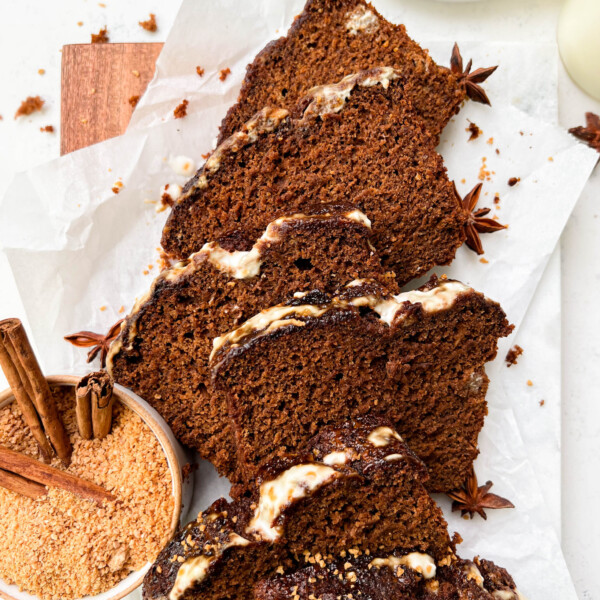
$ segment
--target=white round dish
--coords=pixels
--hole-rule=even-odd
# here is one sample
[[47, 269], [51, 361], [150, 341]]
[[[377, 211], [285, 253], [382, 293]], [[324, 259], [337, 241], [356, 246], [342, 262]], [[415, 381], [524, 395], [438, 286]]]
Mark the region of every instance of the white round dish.
[[[137, 414], [152, 431], [157, 438], [166, 457], [172, 481], [172, 496], [174, 500], [174, 507], [170, 529], [170, 537], [174, 534], [178, 527], [185, 517], [190, 507], [193, 491], [193, 473], [184, 479], [183, 474], [183, 466], [191, 460], [174, 436], [171, 430], [163, 419], [150, 405], [137, 395], [122, 386], [115, 384], [114, 393], [118, 401]], [[140, 586], [151, 563], [147, 563], [142, 569], [132, 572], [112, 589], [95, 596], [86, 596], [83, 600], [119, 600]], [[8, 584], [0, 579], [0, 597], [4, 600], [39, 600], [36, 596], [20, 591], [17, 586]], [[48, 384], [53, 385], [75, 386], [80, 378], [76, 376], [67, 375], [47, 376]], [[8, 389], [0, 392], [0, 409], [14, 401], [12, 390]]]

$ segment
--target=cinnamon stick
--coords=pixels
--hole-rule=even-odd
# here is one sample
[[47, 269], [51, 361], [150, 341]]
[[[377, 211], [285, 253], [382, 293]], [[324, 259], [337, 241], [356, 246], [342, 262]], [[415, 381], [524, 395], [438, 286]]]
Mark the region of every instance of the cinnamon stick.
[[67, 472], [56, 469], [25, 455], [0, 446], [0, 468], [43, 485], [63, 489], [84, 498], [95, 501], [99, 504], [106, 500], [110, 501], [117, 499], [101, 487], [93, 483], [75, 476]]
[[31, 431], [38, 445], [42, 459], [46, 462], [50, 462], [53, 455], [53, 450], [45, 434], [37, 412], [31, 398], [33, 393], [27, 390], [31, 389], [28, 380], [23, 371], [19, 362], [16, 357], [16, 353], [9, 337], [5, 335], [0, 322], [0, 365], [8, 381], [10, 387], [20, 408], [24, 420]]
[[93, 438], [92, 416], [91, 399], [91, 388], [86, 384], [82, 384], [82, 379], [77, 385], [75, 390], [76, 396], [76, 416], [79, 433], [83, 439], [89, 440]]
[[5, 470], [0, 469], [0, 486], [5, 488], [15, 493], [34, 499], [34, 500], [47, 494], [47, 490], [45, 486]]
[[[76, 390], [77, 398], [81, 398], [82, 410], [82, 417], [87, 408], [85, 404], [87, 398], [91, 406], [91, 424], [94, 438], [101, 439], [107, 436], [110, 432], [112, 424], [112, 414], [114, 401], [113, 392], [113, 381], [109, 374], [105, 371], [98, 371], [89, 374], [82, 378], [78, 384]], [[87, 423], [82, 426], [87, 428]]]
[[41, 420], [42, 426], [46, 434], [59, 457], [65, 464], [69, 464], [72, 448], [69, 438], [59, 416], [53, 396], [29, 342], [27, 335], [20, 320], [16, 319], [7, 319], [0, 322], [0, 329], [3, 337], [8, 337], [14, 349], [17, 361], [33, 391], [32, 401]]

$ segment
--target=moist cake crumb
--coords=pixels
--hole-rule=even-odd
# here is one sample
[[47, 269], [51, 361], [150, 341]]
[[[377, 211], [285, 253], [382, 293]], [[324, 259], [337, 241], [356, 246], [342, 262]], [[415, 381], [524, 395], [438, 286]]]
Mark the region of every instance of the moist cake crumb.
[[40, 96], [29, 96], [23, 101], [17, 110], [15, 114], [15, 119], [16, 119], [22, 116], [26, 116], [41, 110], [45, 102]]
[[91, 43], [107, 43], [109, 42], [109, 38], [107, 34], [107, 29], [106, 27], [99, 30], [98, 34], [91, 34]]
[[130, 97], [128, 101], [130, 105], [134, 108], [136, 107], [139, 101], [140, 97], [140, 95], [134, 95]]
[[46, 125], [48, 126], [40, 127], [40, 131], [43, 132], [53, 133], [54, 131], [54, 127], [51, 125]]
[[148, 20], [138, 22], [141, 27], [145, 30], [151, 32], [155, 32], [157, 31], [157, 27], [156, 18], [154, 13], [150, 13], [149, 18]]
[[514, 345], [508, 352], [506, 356], [505, 360], [507, 364], [507, 367], [517, 364], [518, 359], [523, 352], [523, 348], [518, 345]]
[[220, 71], [219, 79], [222, 81], [225, 81], [231, 72], [230, 68], [226, 68], [221, 70]]
[[196, 66], [196, 73], [201, 77], [204, 75], [205, 71], [205, 69], [200, 66]]

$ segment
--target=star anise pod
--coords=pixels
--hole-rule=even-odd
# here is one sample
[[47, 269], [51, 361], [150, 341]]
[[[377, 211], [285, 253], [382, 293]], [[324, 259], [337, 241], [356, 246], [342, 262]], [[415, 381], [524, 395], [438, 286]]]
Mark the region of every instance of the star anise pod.
[[568, 129], [570, 133], [579, 139], [587, 143], [590, 147], [595, 149], [600, 153], [600, 116], [597, 115], [591, 112], [586, 112], [586, 127], [580, 126]]
[[474, 469], [471, 466], [471, 470], [461, 489], [447, 493], [448, 497], [453, 500], [452, 505], [452, 512], [461, 510], [461, 516], [468, 514], [472, 519], [477, 512], [482, 518], [486, 520], [487, 516], [484, 509], [515, 508], [511, 501], [494, 494], [488, 492], [494, 483], [487, 481], [485, 485], [479, 486]]
[[491, 208], [482, 208], [474, 210], [479, 198], [482, 187], [482, 183], [477, 184], [463, 199], [458, 192], [455, 183], [453, 183], [455, 196], [459, 204], [467, 215], [467, 220], [464, 226], [466, 235], [466, 243], [468, 247], [479, 255], [484, 253], [479, 233], [491, 233], [506, 228], [506, 226], [501, 224], [495, 220], [490, 218], [485, 218], [485, 215], [490, 214]]
[[64, 337], [65, 340], [78, 347], [91, 347], [92, 349], [88, 352], [87, 361], [89, 364], [100, 352], [100, 359], [101, 367], [105, 368], [106, 358], [111, 342], [117, 337], [120, 331], [120, 326], [124, 319], [120, 319], [110, 328], [106, 335], [101, 334], [88, 331], [81, 331]]
[[474, 101], [484, 104], [491, 105], [489, 98], [483, 89], [479, 84], [483, 83], [497, 68], [497, 66], [477, 69], [471, 72], [472, 64], [472, 60], [469, 60], [465, 69], [463, 71], [463, 60], [457, 44], [455, 42], [453, 49], [450, 62], [452, 72], [465, 84], [467, 96]]

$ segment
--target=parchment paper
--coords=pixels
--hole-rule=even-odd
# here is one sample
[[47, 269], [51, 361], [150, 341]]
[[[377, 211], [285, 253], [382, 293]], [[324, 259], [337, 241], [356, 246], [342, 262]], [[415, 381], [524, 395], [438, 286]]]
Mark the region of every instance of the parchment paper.
[[[177, 156], [193, 157], [198, 167], [201, 154], [209, 150], [228, 102], [234, 98], [246, 62], [279, 29], [281, 34], [302, 3], [263, 0], [252, 3], [222, 0], [210, 11], [196, 2], [185, 1], [159, 62], [158, 77], [142, 102], [129, 134], [66, 156], [17, 176], [0, 205], [0, 239], [22, 299], [46, 372], [86, 372], [85, 353], [64, 343], [61, 336], [82, 329], [104, 331], [131, 307], [134, 297], [146, 291], [156, 270], [157, 248], [166, 213], [156, 214], [154, 204], [164, 183], [183, 183], [187, 177], [177, 174], [169, 164]], [[448, 127], [440, 148], [462, 193], [477, 183], [484, 155], [491, 180], [485, 183], [481, 206], [491, 205], [494, 194], [500, 193], [499, 219], [510, 226], [503, 232], [483, 236], [486, 264], [464, 247], [459, 251], [453, 266], [436, 271], [461, 279], [502, 303], [511, 321], [519, 326], [567, 219], [598, 157], [554, 126], [538, 119], [556, 104], [547, 97], [548, 86], [540, 82], [539, 102], [522, 98], [518, 87], [508, 87], [509, 72], [525, 62], [543, 69], [552, 68], [547, 49], [533, 45], [505, 47], [461, 44], [465, 55], [473, 55], [477, 65], [501, 62], [503, 66], [486, 87], [495, 105], [493, 110], [469, 102]], [[528, 598], [576, 598], [562, 555], [511, 408], [524, 382], [511, 380], [501, 362], [512, 340], [503, 343], [497, 363], [487, 366], [492, 382], [489, 393], [490, 413], [480, 439], [482, 453], [476, 468], [482, 482], [492, 478], [495, 492], [510, 498], [518, 509], [490, 512], [488, 521], [463, 521], [446, 511], [452, 527], [463, 534], [462, 555], [481, 554], [507, 567]], [[209, 465], [202, 466], [193, 512], [201, 508], [228, 489], [226, 482], [217, 478]], [[188, 118], [175, 121], [170, 115], [183, 96], [191, 100]], [[467, 142], [468, 118], [485, 132], [477, 141]], [[205, 78], [191, 90], [197, 63], [206, 69]], [[231, 67], [232, 75], [223, 83], [218, 80], [218, 68]], [[526, 424], [543, 439], [544, 429], [534, 420]], [[522, 180], [511, 189], [506, 181], [514, 175]], [[119, 180], [124, 184], [118, 195], [111, 190]], [[448, 55], [452, 42], [441, 43]]]

